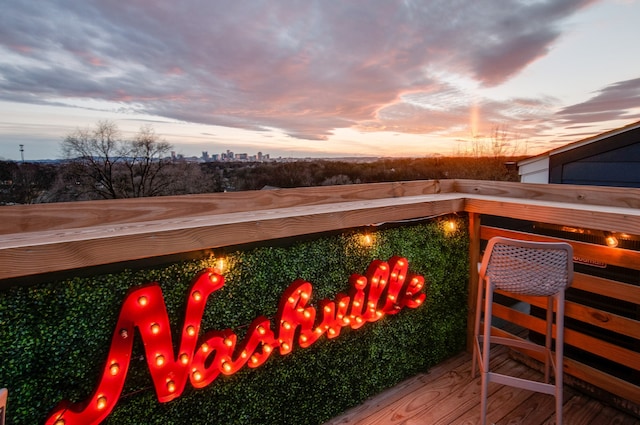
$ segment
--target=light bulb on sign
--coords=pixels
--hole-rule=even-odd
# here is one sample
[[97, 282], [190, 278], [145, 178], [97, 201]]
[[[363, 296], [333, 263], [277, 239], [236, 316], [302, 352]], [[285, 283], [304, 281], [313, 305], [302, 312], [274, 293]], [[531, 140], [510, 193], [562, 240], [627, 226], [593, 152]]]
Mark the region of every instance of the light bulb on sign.
[[604, 232], [605, 240], [606, 245], [612, 248], [614, 248], [618, 246], [618, 240], [612, 233], [608, 232]]

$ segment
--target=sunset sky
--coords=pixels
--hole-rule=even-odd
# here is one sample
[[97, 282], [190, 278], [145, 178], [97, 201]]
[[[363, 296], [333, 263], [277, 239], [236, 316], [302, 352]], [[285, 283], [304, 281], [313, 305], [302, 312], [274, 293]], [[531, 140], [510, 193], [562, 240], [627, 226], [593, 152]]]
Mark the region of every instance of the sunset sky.
[[402, 156], [452, 155], [469, 152], [475, 142], [489, 140], [493, 129], [502, 128], [516, 152], [531, 155], [640, 120], [640, 0], [591, 1], [587, 0], [231, 0], [130, 0], [124, 1], [2, 0], [0, 16], [0, 159], [20, 159], [19, 144], [24, 144], [25, 159], [60, 158], [59, 142], [76, 129], [91, 127], [101, 120], [115, 121], [125, 137], [131, 137], [144, 125], [151, 125], [162, 139], [174, 144], [177, 152], [188, 156], [232, 151], [252, 155], [260, 151], [275, 157]]

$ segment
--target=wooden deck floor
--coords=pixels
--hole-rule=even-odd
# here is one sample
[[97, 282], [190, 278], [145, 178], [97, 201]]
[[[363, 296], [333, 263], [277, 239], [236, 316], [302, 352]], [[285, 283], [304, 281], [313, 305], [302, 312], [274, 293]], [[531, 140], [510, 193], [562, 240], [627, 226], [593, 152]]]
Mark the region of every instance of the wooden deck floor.
[[[479, 373], [474, 380], [470, 378], [471, 354], [463, 353], [432, 368], [429, 373], [418, 375], [368, 400], [363, 404], [328, 422], [324, 425], [352, 424], [371, 425], [423, 425], [478, 424], [480, 419], [480, 382]], [[487, 423], [494, 424], [555, 425], [554, 397], [490, 383]], [[565, 425], [593, 424], [598, 425], [640, 425], [640, 419], [603, 404], [565, 386], [563, 415]], [[536, 376], [541, 377], [540, 373], [510, 358], [506, 348], [500, 348], [492, 357], [492, 371], [515, 374], [524, 378]]]

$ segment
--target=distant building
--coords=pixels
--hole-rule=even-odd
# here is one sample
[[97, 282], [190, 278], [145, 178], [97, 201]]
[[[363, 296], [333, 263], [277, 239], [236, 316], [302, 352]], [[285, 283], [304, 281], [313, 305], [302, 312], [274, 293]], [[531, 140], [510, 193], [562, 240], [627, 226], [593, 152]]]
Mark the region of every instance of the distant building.
[[208, 151], [203, 151], [202, 154], [202, 159], [206, 161], [210, 160], [209, 159], [209, 156]]

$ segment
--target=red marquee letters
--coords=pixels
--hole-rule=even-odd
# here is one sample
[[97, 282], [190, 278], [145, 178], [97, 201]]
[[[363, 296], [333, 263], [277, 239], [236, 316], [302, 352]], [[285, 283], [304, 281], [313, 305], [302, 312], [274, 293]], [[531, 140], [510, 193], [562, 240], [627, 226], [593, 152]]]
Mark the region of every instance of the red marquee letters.
[[72, 404], [66, 401], [60, 403], [49, 416], [46, 425], [97, 424], [110, 414], [122, 392], [131, 356], [135, 327], [137, 327], [143, 341], [148, 366], [159, 402], [168, 402], [181, 395], [188, 379], [194, 388], [202, 388], [213, 382], [220, 374], [231, 375], [245, 366], [255, 368], [263, 364], [276, 349], [284, 356], [292, 351], [295, 343], [302, 348], [308, 347], [326, 334], [327, 338], [336, 338], [344, 327], [359, 328], [366, 323], [378, 321], [386, 314], [395, 314], [405, 307], [417, 309], [424, 301], [424, 278], [418, 275], [409, 277], [407, 259], [393, 256], [388, 262], [373, 260], [365, 275], [351, 275], [349, 294], [338, 294], [334, 300], [322, 299], [315, 307], [309, 304], [312, 293], [312, 284], [301, 279], [295, 281], [283, 292], [274, 324], [269, 318], [262, 316], [254, 319], [241, 342], [231, 329], [209, 331], [199, 338], [201, 321], [208, 296], [224, 286], [224, 277], [211, 270], [205, 270], [198, 275], [190, 288], [179, 348], [175, 355], [166, 307], [160, 287], [157, 282], [131, 289], [123, 302], [101, 379], [93, 395], [86, 402]]

